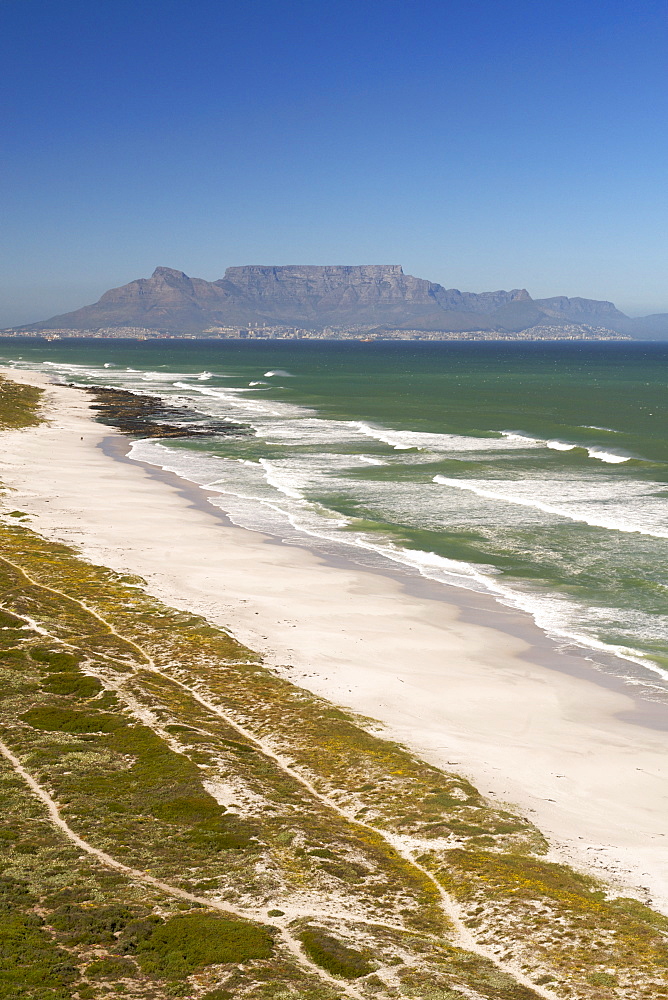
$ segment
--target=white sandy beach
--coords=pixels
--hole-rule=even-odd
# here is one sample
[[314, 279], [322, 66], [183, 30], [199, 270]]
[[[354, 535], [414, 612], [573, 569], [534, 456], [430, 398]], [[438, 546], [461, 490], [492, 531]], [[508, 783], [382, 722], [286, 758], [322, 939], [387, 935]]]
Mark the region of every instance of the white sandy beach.
[[20, 509], [31, 514], [31, 528], [77, 547], [88, 559], [143, 576], [149, 591], [172, 605], [191, 609], [226, 627], [302, 686], [382, 722], [385, 731], [436, 764], [464, 773], [485, 793], [512, 804], [531, 817], [553, 844], [552, 856], [604, 876], [620, 891], [635, 895], [668, 911], [668, 853], [666, 840], [668, 732], [621, 720], [618, 715], [634, 708], [633, 698], [595, 682], [547, 668], [527, 655], [529, 644], [499, 628], [503, 613], [490, 615], [495, 627], [462, 622], [458, 608], [444, 600], [413, 596], [394, 578], [352, 567], [331, 565], [306, 549], [279, 544], [260, 534], [227, 525], [215, 507], [192, 503], [192, 487], [170, 477], [157, 477], [141, 465], [108, 457], [97, 445], [114, 433], [91, 420], [86, 395], [31, 372], [4, 370], [7, 377], [47, 387], [49, 424], [28, 430], [0, 434], [0, 480], [9, 491], [2, 499], [6, 510]]

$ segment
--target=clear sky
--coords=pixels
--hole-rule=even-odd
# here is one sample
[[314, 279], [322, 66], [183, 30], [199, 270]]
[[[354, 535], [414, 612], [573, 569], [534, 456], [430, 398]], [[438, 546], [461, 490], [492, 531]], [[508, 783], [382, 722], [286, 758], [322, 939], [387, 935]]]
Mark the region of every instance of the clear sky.
[[562, 294], [611, 299], [632, 315], [668, 310], [668, 8], [664, 2], [611, 0], [243, 0], [0, 0], [0, 85], [2, 93], [0, 326], [33, 321], [96, 300], [103, 291], [167, 265], [212, 280], [234, 263], [401, 263], [407, 272], [471, 292], [525, 286], [534, 297]]

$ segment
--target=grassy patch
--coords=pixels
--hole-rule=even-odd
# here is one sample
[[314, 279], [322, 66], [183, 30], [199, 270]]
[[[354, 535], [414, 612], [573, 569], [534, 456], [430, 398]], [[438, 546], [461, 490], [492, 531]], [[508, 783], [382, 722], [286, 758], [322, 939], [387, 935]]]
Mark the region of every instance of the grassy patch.
[[212, 964], [239, 964], [261, 959], [270, 959], [273, 949], [273, 941], [267, 930], [256, 925], [207, 913], [193, 913], [174, 917], [162, 924], [154, 926], [151, 933], [137, 942], [135, 953], [138, 962], [144, 972], [166, 978], [180, 978]]
[[187, 796], [176, 797], [164, 802], [159, 802], [151, 808], [152, 815], [171, 823], [192, 825], [219, 819], [221, 812], [221, 807], [210, 797], [202, 795], [191, 795]]
[[12, 878], [2, 877], [0, 881], [0, 997], [9, 1000], [21, 997], [31, 998], [39, 996], [45, 1000], [59, 1000], [71, 996], [70, 986], [78, 977], [78, 971], [67, 952], [56, 946], [44, 928], [44, 920], [32, 910], [36, 900], [24, 884]]
[[33, 646], [30, 650], [30, 655], [33, 660], [41, 664], [44, 664], [46, 669], [50, 671], [76, 671], [82, 659], [81, 655], [74, 654], [51, 648], [39, 646]]
[[125, 906], [86, 907], [65, 903], [51, 914], [49, 922], [52, 928], [60, 933], [63, 941], [70, 943], [91, 945], [114, 944], [118, 933], [132, 920], [136, 918], [137, 912]]
[[111, 733], [125, 724], [125, 720], [114, 715], [103, 713], [93, 713], [89, 714], [55, 706], [36, 706], [21, 715], [21, 719], [33, 728], [53, 732], [60, 732], [74, 734]]
[[49, 676], [42, 684], [43, 690], [52, 694], [64, 696], [72, 696], [82, 700], [86, 700], [96, 696], [102, 691], [102, 684], [95, 678], [78, 675], [71, 676], [69, 672]]
[[305, 952], [315, 963], [325, 969], [333, 975], [348, 979], [355, 979], [373, 972], [374, 967], [362, 953], [345, 945], [330, 934], [319, 928], [312, 927], [301, 931], [300, 938]]
[[0, 429], [15, 429], [34, 426], [41, 422], [40, 407], [43, 390], [33, 386], [19, 384], [9, 380], [4, 377], [0, 377]]
[[85, 970], [87, 978], [94, 979], [117, 980], [127, 978], [135, 978], [137, 975], [137, 969], [134, 963], [126, 958], [104, 958], [90, 964]]

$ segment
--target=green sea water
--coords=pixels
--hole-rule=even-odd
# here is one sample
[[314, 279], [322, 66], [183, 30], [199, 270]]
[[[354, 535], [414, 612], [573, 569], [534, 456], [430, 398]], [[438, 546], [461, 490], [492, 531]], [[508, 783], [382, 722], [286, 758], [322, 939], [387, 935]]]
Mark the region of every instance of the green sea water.
[[365, 565], [389, 566], [448, 585], [484, 593], [532, 615], [540, 627], [565, 644], [578, 643], [606, 670], [614, 659], [637, 682], [664, 688], [668, 675], [668, 345], [643, 343], [519, 343], [151, 342], [78, 341], [45, 343], [0, 341], [1, 360], [42, 369], [71, 382], [116, 385], [190, 403], [201, 412], [245, 422], [254, 432], [240, 438], [136, 443], [132, 454], [216, 490], [216, 501], [236, 523], [330, 553], [343, 553]]

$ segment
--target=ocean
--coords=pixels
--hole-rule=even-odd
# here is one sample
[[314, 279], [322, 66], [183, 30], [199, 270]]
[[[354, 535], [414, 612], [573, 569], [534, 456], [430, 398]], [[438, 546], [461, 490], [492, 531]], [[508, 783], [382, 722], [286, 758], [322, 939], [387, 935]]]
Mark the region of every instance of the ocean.
[[155, 394], [203, 413], [247, 424], [253, 431], [245, 436], [134, 442], [130, 457], [170, 470], [215, 494], [213, 501], [236, 524], [378, 569], [389, 568], [460, 589], [486, 594], [505, 605], [529, 613], [540, 628], [565, 648], [578, 647], [598, 669], [624, 676], [652, 698], [668, 693], [668, 344], [616, 342], [520, 343], [445, 343], [134, 341], [24, 341], [0, 340], [0, 362], [44, 371], [75, 384], [100, 384]]

